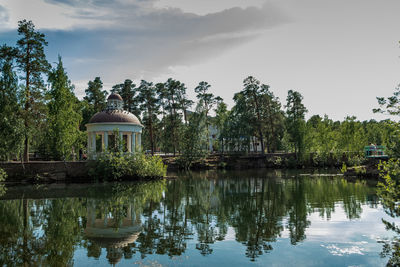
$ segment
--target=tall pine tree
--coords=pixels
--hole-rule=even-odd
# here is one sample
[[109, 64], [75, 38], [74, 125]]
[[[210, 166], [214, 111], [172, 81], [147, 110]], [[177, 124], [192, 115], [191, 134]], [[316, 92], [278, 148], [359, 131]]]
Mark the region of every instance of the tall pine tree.
[[47, 46], [45, 35], [35, 30], [34, 24], [30, 21], [23, 20], [18, 22], [18, 34], [22, 37], [17, 42], [18, 51], [17, 64], [19, 69], [23, 74], [22, 78], [25, 82], [24, 95], [23, 99], [24, 105], [24, 120], [25, 132], [24, 155], [24, 160], [29, 162], [29, 151], [30, 139], [35, 129], [38, 129], [40, 124], [44, 117], [44, 95], [45, 87], [42, 75], [47, 73], [50, 69], [50, 65], [46, 59], [44, 51], [44, 46]]
[[157, 90], [153, 83], [142, 80], [139, 89], [139, 94], [137, 99], [140, 104], [140, 108], [143, 112], [143, 122], [145, 126], [145, 132], [149, 132], [148, 133], [150, 144], [151, 152], [154, 156], [155, 144], [155, 138], [156, 140], [155, 134], [156, 124], [158, 120], [157, 116], [160, 112], [160, 106], [159, 99], [157, 95]]
[[48, 120], [49, 124], [48, 139], [47, 139], [53, 158], [57, 160], [62, 160], [71, 159], [73, 148], [78, 149], [78, 141], [81, 134], [79, 130], [79, 124], [82, 119], [82, 116], [79, 110], [79, 101], [73, 92], [74, 88], [67, 76], [60, 56], [59, 56], [57, 66], [50, 72], [48, 80], [50, 84], [50, 89], [48, 93], [50, 97], [50, 101], [48, 104]]

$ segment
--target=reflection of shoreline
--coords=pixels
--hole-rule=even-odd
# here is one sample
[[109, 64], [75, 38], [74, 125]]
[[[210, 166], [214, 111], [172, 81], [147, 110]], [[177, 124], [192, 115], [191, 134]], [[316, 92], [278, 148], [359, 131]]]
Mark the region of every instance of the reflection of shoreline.
[[99, 192], [106, 197], [110, 196], [113, 193], [112, 188], [114, 184], [122, 184], [126, 188], [138, 185], [140, 182], [119, 182], [111, 184], [111, 187], [109, 183], [88, 183], [68, 184], [64, 183], [56, 184], [49, 184], [37, 186], [31, 184], [27, 185], [20, 185], [14, 186], [6, 184], [7, 192], [2, 196], [0, 196], [0, 200], [9, 200], [25, 198], [34, 199], [42, 199], [65, 198], [72, 198], [76, 197], [79, 198], [81, 197], [88, 198], [86, 197], [99, 198]]

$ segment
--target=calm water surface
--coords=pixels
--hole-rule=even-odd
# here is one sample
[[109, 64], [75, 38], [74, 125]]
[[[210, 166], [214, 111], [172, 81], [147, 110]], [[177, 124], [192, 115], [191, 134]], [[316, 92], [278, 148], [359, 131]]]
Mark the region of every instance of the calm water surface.
[[136, 183], [111, 183], [105, 184], [21, 186], [9, 187], [0, 200], [0, 265], [53, 266], [108, 266], [113, 263], [122, 266], [140, 265], [147, 266], [310, 266], [384, 266], [389, 258], [381, 257], [382, 247], [381, 241], [392, 236], [391, 232], [386, 231], [382, 219], [400, 222], [386, 215], [375, 194], [375, 187], [364, 182], [350, 182], [338, 177], [307, 175], [264, 170], [260, 171], [186, 173], [173, 180]]

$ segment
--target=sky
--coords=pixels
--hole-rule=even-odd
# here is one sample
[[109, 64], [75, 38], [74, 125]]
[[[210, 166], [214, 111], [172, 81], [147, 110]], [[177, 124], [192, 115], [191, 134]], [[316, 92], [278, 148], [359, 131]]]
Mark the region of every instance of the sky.
[[49, 44], [45, 51], [49, 61], [54, 64], [60, 54], [70, 79], [75, 86], [75, 94], [81, 98], [89, 80], [100, 76], [106, 90], [126, 79], [133, 79], [137, 85], [141, 79], [156, 82], [165, 82], [170, 76], [187, 84], [189, 98], [195, 99], [194, 89], [201, 80], [211, 84], [211, 92], [222, 97], [229, 107], [233, 107], [232, 95], [242, 89], [243, 80], [250, 75], [254, 76], [271, 89], [284, 106], [288, 90], [298, 90], [303, 96], [309, 117], [315, 114], [326, 115], [335, 120], [342, 120], [347, 116], [355, 116], [361, 120], [389, 118], [385, 115], [371, 113], [377, 106], [376, 96], [390, 96], [400, 81], [400, 51], [399, 47], [400, 1], [395, 0], [178, 0], [0, 0], [0, 43], [14, 44], [18, 38], [16, 29], [19, 19], [32, 20], [38, 30], [44, 33]]

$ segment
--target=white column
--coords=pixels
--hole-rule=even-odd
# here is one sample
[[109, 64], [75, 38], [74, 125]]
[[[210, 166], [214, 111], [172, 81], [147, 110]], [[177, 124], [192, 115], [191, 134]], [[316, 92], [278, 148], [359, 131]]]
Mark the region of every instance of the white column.
[[141, 148], [141, 133], [138, 133], [138, 149], [140, 152]]
[[101, 152], [104, 152], [105, 145], [104, 144], [105, 140], [104, 142], [104, 134], [105, 133], [101, 134]]
[[87, 153], [89, 153], [91, 148], [90, 142], [91, 138], [90, 140], [90, 134], [92, 133], [88, 132], [87, 139]]
[[109, 132], [105, 131], [103, 136], [104, 140], [104, 148], [106, 152], [108, 148], [108, 133]]
[[92, 132], [92, 152], [94, 152], [95, 154], [96, 150], [96, 133], [94, 132]]
[[127, 133], [127, 144], [128, 152], [132, 152], [131, 147], [132, 149], [132, 143], [131, 145], [132, 141], [132, 137], [131, 133]]
[[119, 140], [121, 141], [120, 152], [123, 152], [123, 134], [121, 130], [119, 133]]
[[136, 151], [136, 133], [134, 132], [132, 132], [132, 152], [135, 153]]

